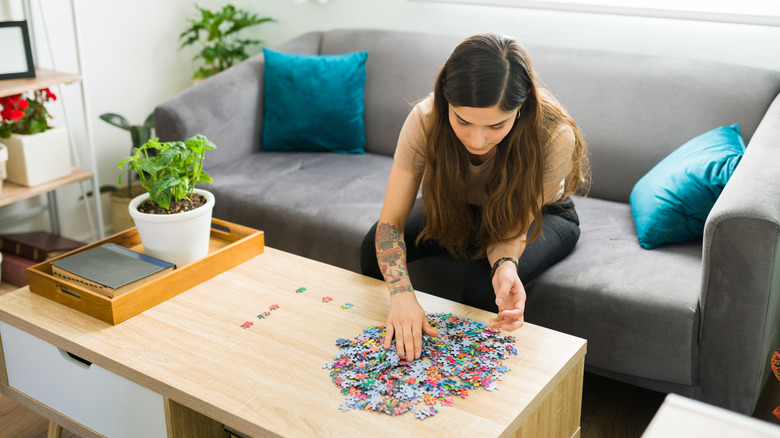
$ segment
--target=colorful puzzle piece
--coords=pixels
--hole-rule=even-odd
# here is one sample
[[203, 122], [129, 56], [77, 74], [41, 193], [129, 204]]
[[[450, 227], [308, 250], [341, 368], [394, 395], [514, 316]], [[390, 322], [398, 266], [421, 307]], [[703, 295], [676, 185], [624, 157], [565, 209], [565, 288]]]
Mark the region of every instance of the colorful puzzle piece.
[[302, 293], [307, 290], [306, 289], [305, 287], [301, 287], [294, 292], [298, 293]]
[[246, 321], [240, 326], [245, 329], [248, 328], [249, 328], [253, 326], [253, 322], [249, 321]]
[[421, 420], [440, 412], [434, 407], [437, 402], [442, 406], [453, 406], [453, 396], [467, 397], [470, 389], [482, 387], [490, 391], [498, 389], [498, 382], [509, 369], [500, 361], [517, 352], [514, 346], [515, 338], [511, 336], [501, 336], [499, 332], [488, 329], [485, 323], [449, 314], [436, 313], [427, 315], [431, 325], [439, 330], [439, 337], [423, 336], [422, 358], [409, 362], [399, 357], [394, 346], [387, 350], [382, 347], [386, 329], [381, 326], [370, 326], [353, 339], [339, 338], [335, 344], [341, 348], [333, 361], [324, 365], [330, 372], [331, 379], [340, 388], [347, 400], [338, 408], [342, 410], [356, 409], [383, 412], [390, 415], [399, 415], [410, 411]]
[[340, 306], [344, 309], [348, 309], [354, 306], [353, 305], [352, 303], [346, 303]]
[[332, 301], [333, 301], [333, 298], [329, 297], [330, 296], [326, 296], [322, 298], [322, 302], [325, 303]]
[[274, 304], [269, 307], [269, 308], [271, 311], [276, 310], [280, 307], [276, 304]]

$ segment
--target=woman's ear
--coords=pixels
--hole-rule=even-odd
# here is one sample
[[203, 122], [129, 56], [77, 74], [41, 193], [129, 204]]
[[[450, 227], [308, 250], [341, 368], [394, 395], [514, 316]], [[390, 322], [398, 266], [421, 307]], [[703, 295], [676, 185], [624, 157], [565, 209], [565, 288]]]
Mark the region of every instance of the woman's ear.
[[520, 118], [522, 106], [520, 106], [519, 108], [518, 106], [517, 112], [516, 119], [519, 119]]

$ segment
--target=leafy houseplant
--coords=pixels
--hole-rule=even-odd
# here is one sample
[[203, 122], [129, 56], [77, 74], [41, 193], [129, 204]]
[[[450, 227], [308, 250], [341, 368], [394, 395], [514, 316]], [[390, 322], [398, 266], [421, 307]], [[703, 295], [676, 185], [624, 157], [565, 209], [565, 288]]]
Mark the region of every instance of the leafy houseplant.
[[[193, 192], [196, 184], [213, 181], [203, 167], [205, 152], [217, 147], [203, 135], [197, 135], [182, 142], [178, 141], [161, 143], [157, 138], [153, 139], [136, 149], [133, 155], [124, 159], [117, 164], [121, 170], [128, 163], [128, 171], [133, 170], [137, 172], [143, 186], [150, 195], [150, 203], [158, 205], [159, 209], [150, 206], [142, 207], [156, 214], [176, 213], [194, 208]], [[149, 150], [156, 150], [157, 154], [151, 155]], [[121, 174], [118, 181], [121, 185]]]
[[48, 128], [48, 121], [51, 117], [45, 107], [45, 103], [51, 101], [56, 101], [57, 97], [47, 88], [33, 91], [31, 97], [23, 97], [21, 94], [0, 98], [0, 105], [4, 108], [0, 112], [0, 117], [3, 121], [0, 125], [0, 137], [5, 138], [9, 138], [12, 133], [30, 135], [45, 132]]
[[249, 58], [246, 49], [249, 45], [260, 44], [260, 40], [238, 38], [238, 33], [245, 28], [276, 21], [268, 17], [261, 17], [236, 8], [230, 4], [226, 4], [221, 10], [214, 12], [196, 5], [196, 7], [200, 13], [200, 17], [188, 20], [191, 25], [179, 35], [179, 39], [182, 43], [179, 49], [200, 42], [204, 47], [193, 59], [202, 58], [206, 65], [193, 73], [193, 79], [203, 79], [228, 68], [236, 63]]
[[46, 102], [57, 101], [57, 97], [48, 87], [26, 93], [0, 98], [0, 139], [8, 151], [7, 172], [7, 180], [25, 186], [34, 186], [66, 176], [72, 173], [70, 160], [69, 139], [67, 131], [64, 127], [50, 127], [48, 121], [52, 118], [46, 107]]
[[[119, 128], [130, 132], [131, 136], [131, 146], [130, 155], [134, 154], [136, 149], [139, 148], [148, 141], [151, 137], [154, 126], [154, 117], [153, 113], [148, 116], [142, 125], [131, 125], [129, 121], [123, 116], [113, 113], [104, 113], [98, 117], [108, 123]], [[119, 190], [114, 186], [100, 186], [100, 193]], [[131, 193], [131, 179], [129, 173], [131, 169], [127, 168], [128, 178], [127, 191], [126, 195], [129, 197]]]
[[148, 141], [134, 151], [133, 155], [122, 160], [117, 164], [120, 169], [125, 165], [137, 173], [146, 192], [131, 201], [128, 208], [146, 253], [181, 266], [208, 255], [212, 212], [215, 200], [211, 192], [194, 188], [197, 183], [212, 182], [212, 178], [203, 169], [205, 152], [217, 147], [203, 135], [197, 135], [184, 141], [161, 142], [156, 138]]

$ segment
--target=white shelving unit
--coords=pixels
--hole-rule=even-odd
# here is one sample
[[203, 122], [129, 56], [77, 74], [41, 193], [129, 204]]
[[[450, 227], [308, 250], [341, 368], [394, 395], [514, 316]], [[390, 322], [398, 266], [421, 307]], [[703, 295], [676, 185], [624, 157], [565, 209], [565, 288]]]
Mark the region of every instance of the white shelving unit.
[[[37, 215], [48, 209], [52, 233], [60, 234], [59, 215], [56, 194], [57, 189], [75, 183], [91, 182], [91, 192], [97, 195], [99, 187], [90, 116], [88, 108], [85, 86], [82, 79], [84, 65], [80, 50], [80, 38], [78, 32], [77, 5], [75, 0], [71, 0], [70, 3], [73, 20], [73, 32], [78, 60], [79, 72], [75, 74], [36, 68], [36, 78], [0, 80], [0, 97], [61, 85], [76, 84], [80, 89], [83, 117], [86, 133], [88, 154], [92, 170], [83, 169], [71, 134], [71, 151], [76, 165], [68, 176], [33, 187], [25, 187], [4, 181], [0, 207], [45, 194], [47, 198], [46, 205], [31, 209], [19, 214], [3, 218], [0, 222], [0, 231], [4, 223], [15, 222]], [[89, 208], [89, 202], [85, 202], [87, 216], [93, 239], [98, 240], [104, 238], [104, 230], [100, 195], [90, 196], [94, 207], [94, 217]], [[35, 25], [32, 18], [31, 0], [23, 0], [25, 15], [33, 43], [35, 65], [39, 66], [35, 42]], [[69, 133], [74, 131], [66, 115], [65, 120]], [[87, 193], [81, 184], [82, 196]], [[62, 109], [67, 112], [64, 104]]]

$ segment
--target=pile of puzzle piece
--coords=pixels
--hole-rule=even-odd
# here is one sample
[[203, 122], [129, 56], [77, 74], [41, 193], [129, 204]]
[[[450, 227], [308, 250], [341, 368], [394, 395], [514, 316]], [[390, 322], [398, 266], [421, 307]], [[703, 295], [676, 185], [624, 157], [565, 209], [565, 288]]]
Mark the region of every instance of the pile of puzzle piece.
[[341, 389], [347, 400], [339, 407], [342, 411], [357, 409], [383, 412], [390, 415], [397, 415], [412, 411], [418, 419], [424, 419], [437, 413], [436, 404], [447, 406], [453, 405], [453, 396], [467, 397], [469, 389], [482, 387], [490, 391], [498, 388], [497, 382], [509, 369], [503, 365], [501, 360], [507, 358], [509, 354], [518, 355], [514, 345], [516, 339], [511, 336], [501, 336], [499, 332], [488, 329], [485, 323], [447, 313], [432, 313], [427, 315], [432, 326], [440, 331], [437, 337], [423, 335], [422, 358], [410, 362], [398, 356], [394, 345], [386, 351], [383, 346], [385, 327], [373, 326], [366, 329], [352, 340], [340, 338], [336, 342], [340, 349], [333, 362], [327, 363], [322, 367], [331, 370], [331, 378]]

